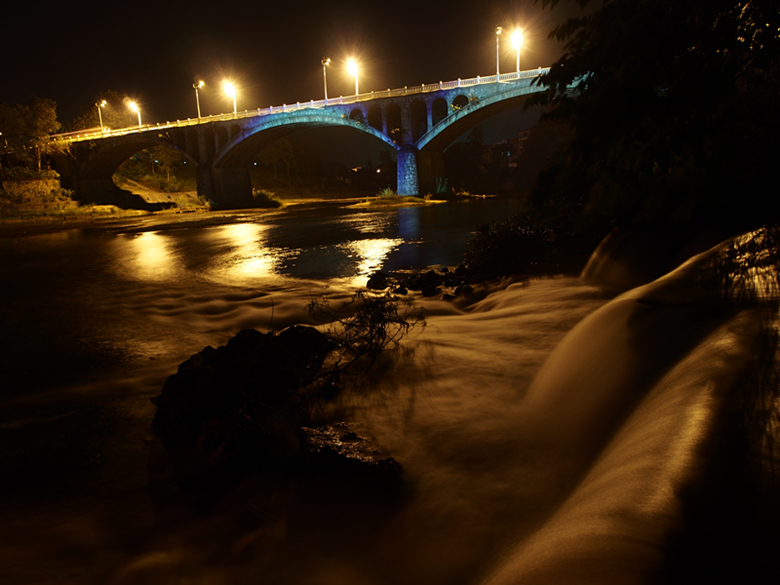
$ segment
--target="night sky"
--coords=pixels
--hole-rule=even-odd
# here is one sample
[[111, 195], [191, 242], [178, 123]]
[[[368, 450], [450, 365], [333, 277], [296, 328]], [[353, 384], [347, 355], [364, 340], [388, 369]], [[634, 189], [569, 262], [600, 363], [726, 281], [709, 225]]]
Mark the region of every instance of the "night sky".
[[[544, 10], [532, 0], [481, 2], [458, 0], [439, 2], [400, 0], [393, 2], [319, 2], [303, 1], [249, 2], [244, 0], [172, 2], [137, 1], [125, 3], [93, 2], [60, 3], [53, 7], [31, 2], [15, 3], [13, 11], [6, 10], [0, 26], [0, 101], [10, 104], [24, 103], [33, 95], [56, 100], [60, 122], [67, 126], [74, 118], [93, 107], [100, 91], [115, 90], [136, 99], [141, 105], [145, 124], [196, 116], [193, 79], [200, 75], [208, 85], [200, 92], [203, 116], [232, 111], [232, 102], [221, 92], [220, 80], [230, 77], [239, 89], [237, 108], [241, 110], [323, 98], [322, 57], [334, 60], [328, 71], [328, 97], [354, 94], [354, 79], [346, 76], [344, 62], [352, 54], [361, 62], [360, 92], [495, 74], [495, 26], [511, 29], [519, 24], [527, 37], [521, 56], [521, 70], [550, 65], [560, 55], [560, 46], [546, 37], [561, 13]], [[515, 55], [507, 42], [502, 42], [502, 72], [515, 70]]]

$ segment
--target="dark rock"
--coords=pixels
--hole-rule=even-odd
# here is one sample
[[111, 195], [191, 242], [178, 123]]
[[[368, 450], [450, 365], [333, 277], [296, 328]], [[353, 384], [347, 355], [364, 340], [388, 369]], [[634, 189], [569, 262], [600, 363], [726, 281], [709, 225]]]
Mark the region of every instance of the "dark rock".
[[316, 428], [302, 427], [299, 432], [304, 460], [308, 462], [312, 470], [335, 479], [374, 488], [397, 489], [401, 484], [402, 466], [394, 459], [369, 436], [359, 424], [341, 422], [335, 424]]
[[241, 331], [224, 346], [216, 348], [208, 346], [181, 364], [176, 373], [168, 378], [160, 395], [152, 399], [157, 408], [152, 427], [169, 452], [179, 454], [180, 475], [223, 472], [228, 468], [239, 475], [245, 474], [248, 466], [270, 464], [284, 458], [297, 447], [296, 429], [305, 422], [312, 380], [319, 372], [333, 344], [325, 335], [312, 327], [294, 326], [277, 334], [246, 330]]
[[377, 271], [369, 278], [366, 285], [368, 289], [375, 290], [383, 290], [389, 286], [389, 275], [381, 271]]

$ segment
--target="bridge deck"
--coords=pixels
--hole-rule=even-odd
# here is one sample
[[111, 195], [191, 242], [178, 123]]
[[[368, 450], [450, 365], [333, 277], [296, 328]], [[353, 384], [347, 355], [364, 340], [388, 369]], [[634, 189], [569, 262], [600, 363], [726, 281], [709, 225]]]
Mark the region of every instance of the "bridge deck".
[[368, 101], [377, 99], [397, 97], [495, 83], [508, 82], [537, 77], [549, 72], [549, 68], [540, 68], [531, 70], [457, 80], [402, 88], [367, 92], [362, 94], [287, 104], [226, 114], [220, 114], [169, 122], [144, 125], [118, 129], [91, 129], [83, 131], [52, 135], [51, 139], [74, 142], [119, 136], [147, 131], [190, 126], [208, 123], [290, 112], [306, 108], [320, 108]]

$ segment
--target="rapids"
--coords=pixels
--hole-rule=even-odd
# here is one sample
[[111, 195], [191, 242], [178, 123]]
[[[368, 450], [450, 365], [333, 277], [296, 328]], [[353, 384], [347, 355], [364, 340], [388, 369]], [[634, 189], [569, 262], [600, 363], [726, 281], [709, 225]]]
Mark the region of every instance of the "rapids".
[[[277, 328], [312, 320], [306, 306], [312, 298], [347, 299], [363, 279], [275, 279], [260, 290], [245, 275], [261, 273], [285, 257], [266, 257], [256, 244], [261, 227], [247, 226], [244, 249], [230, 231], [232, 260], [202, 270], [211, 259], [179, 253], [176, 238], [158, 234], [135, 236], [122, 262], [81, 274], [61, 291], [65, 299], [38, 312], [8, 314], [5, 319], [61, 319], [78, 341], [90, 345], [91, 372], [83, 375], [84, 352], [43, 338], [35, 360], [16, 354], [39, 387], [50, 378], [34, 369], [51, 362], [78, 370], [60, 387], [6, 394], [2, 404], [3, 466], [14, 478], [2, 503], [0, 581], [10, 583], [224, 583], [384, 585], [620, 583], [674, 582], [669, 539], [686, 528], [686, 494], [701, 489], [710, 461], [719, 456], [706, 447], [718, 443], [734, 393], [754, 365], [766, 317], [760, 302], [733, 303], [711, 275], [723, 245], [695, 258], [663, 278], [615, 297], [574, 277], [541, 279], [495, 289], [474, 304], [415, 299], [426, 311], [426, 327], [413, 330], [388, 367], [368, 381], [371, 390], [342, 397], [339, 407], [347, 419], [362, 421], [402, 465], [408, 489], [397, 503], [349, 497], [324, 482], [276, 482], [257, 477], [230, 490], [208, 512], [198, 510], [176, 486], [163, 447], [149, 429], [154, 410], [149, 400], [181, 361], [206, 345], [220, 345], [242, 327]], [[88, 295], [68, 315], [69, 295]], [[386, 254], [397, 242], [377, 243]], [[65, 355], [47, 356], [54, 347]]]

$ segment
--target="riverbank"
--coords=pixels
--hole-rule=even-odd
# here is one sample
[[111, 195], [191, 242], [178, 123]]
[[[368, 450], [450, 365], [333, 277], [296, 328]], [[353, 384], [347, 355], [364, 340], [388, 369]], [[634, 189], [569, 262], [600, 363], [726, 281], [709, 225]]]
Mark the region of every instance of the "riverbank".
[[[444, 200], [427, 200], [416, 197], [383, 197], [363, 192], [345, 192], [307, 195], [292, 192], [274, 194], [282, 203], [281, 208], [253, 208], [237, 210], [212, 210], [205, 207], [173, 208], [154, 211], [134, 209], [124, 209], [111, 205], [94, 205], [53, 211], [29, 212], [12, 216], [0, 217], [0, 238], [15, 238], [39, 235], [74, 229], [141, 231], [187, 227], [200, 227], [212, 225], [226, 225], [252, 221], [259, 215], [282, 212], [289, 207], [327, 203], [342, 203], [356, 208], [384, 210], [415, 205], [433, 205], [448, 202]], [[144, 199], [151, 200], [145, 194]], [[170, 194], [174, 196], [183, 194]]]

